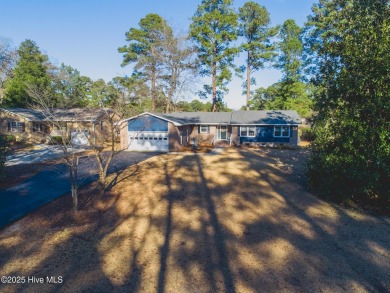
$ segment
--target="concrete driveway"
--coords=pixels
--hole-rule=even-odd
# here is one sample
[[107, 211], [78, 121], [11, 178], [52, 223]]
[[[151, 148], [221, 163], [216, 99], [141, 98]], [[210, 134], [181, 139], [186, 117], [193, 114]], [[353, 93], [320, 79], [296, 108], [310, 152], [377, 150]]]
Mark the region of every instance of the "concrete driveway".
[[[70, 192], [69, 168], [64, 164], [50, 166], [40, 171], [32, 177], [11, 188], [0, 190], [0, 228], [24, 216], [28, 213], [53, 200], [65, 194]], [[155, 152], [129, 152], [125, 151], [117, 155], [114, 159], [109, 170], [109, 173], [120, 171], [132, 165], [159, 154]], [[79, 165], [79, 183], [81, 187], [97, 180], [97, 166], [95, 158], [81, 158]], [[46, 153], [46, 158], [52, 155]], [[23, 161], [28, 159], [20, 159], [19, 163]]]
[[[14, 155], [7, 156], [6, 166], [10, 166], [26, 164], [37, 163], [49, 160], [60, 158], [63, 154], [63, 150], [59, 146], [53, 145], [40, 144], [32, 147], [32, 148], [17, 150]], [[87, 150], [87, 147], [81, 147], [81, 146], [77, 148], [77, 151], [83, 151]]]

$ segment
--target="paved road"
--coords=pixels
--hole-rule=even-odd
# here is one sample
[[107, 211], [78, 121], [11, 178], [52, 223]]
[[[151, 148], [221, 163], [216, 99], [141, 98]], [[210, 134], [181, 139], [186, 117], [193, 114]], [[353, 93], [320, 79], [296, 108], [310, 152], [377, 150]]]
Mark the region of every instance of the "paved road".
[[[6, 165], [7, 166], [36, 163], [40, 162], [59, 158], [63, 156], [63, 151], [60, 146], [52, 145], [40, 144], [33, 147], [27, 150], [25, 149], [17, 150], [14, 155], [7, 156]], [[77, 150], [81, 152], [87, 149], [83, 147], [78, 147]]]
[[[52, 166], [40, 171], [40, 172], [16, 186], [3, 190], [0, 189], [0, 228], [22, 217], [28, 213], [53, 200], [65, 194], [70, 192], [70, 184], [68, 167], [64, 164]], [[129, 152], [125, 151], [115, 156], [108, 173], [115, 172], [159, 154], [155, 152], [141, 153], [143, 152]], [[96, 173], [96, 161], [93, 159], [84, 159], [80, 159], [79, 168], [79, 182], [81, 186], [91, 183], [99, 178]]]

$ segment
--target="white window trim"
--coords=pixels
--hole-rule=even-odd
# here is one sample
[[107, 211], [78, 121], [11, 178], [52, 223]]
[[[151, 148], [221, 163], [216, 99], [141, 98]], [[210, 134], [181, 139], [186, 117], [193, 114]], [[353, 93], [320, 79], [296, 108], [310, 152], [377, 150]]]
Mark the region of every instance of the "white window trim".
[[25, 128], [25, 124], [24, 122], [12, 121], [10, 123], [10, 132], [15, 133], [22, 133], [23, 131], [24, 126]]
[[[256, 137], [256, 126], [240, 126], [240, 137]], [[249, 135], [249, 130], [250, 128], [254, 128], [254, 135]], [[246, 129], [247, 135], [242, 135], [242, 129], [246, 128], [244, 129]]]
[[[217, 128], [217, 139], [220, 140], [227, 140], [229, 136], [228, 129], [228, 125], [218, 125]], [[225, 127], [226, 138], [222, 139], [221, 136], [222, 131], [222, 127]]]
[[[210, 133], [209, 132], [209, 126], [207, 125], [202, 125], [198, 126], [199, 128], [199, 133], [204, 134]], [[206, 129], [206, 131], [202, 131], [202, 127], [205, 127]]]
[[[285, 138], [290, 137], [290, 126], [286, 126], [282, 125], [284, 126], [274, 126], [274, 137], [280, 137]], [[287, 127], [288, 131], [287, 137], [286, 135], [283, 135], [282, 127]], [[275, 132], [276, 134], [276, 128], [280, 128], [280, 135], [276, 135]]]

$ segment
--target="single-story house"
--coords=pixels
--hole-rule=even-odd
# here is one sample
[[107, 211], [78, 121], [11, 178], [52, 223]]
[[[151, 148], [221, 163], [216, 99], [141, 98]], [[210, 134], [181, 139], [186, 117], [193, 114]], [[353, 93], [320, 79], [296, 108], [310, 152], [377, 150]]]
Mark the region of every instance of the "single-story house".
[[273, 110], [269, 111], [244, 111], [222, 112], [175, 112], [170, 114], [146, 112], [120, 121], [120, 132], [121, 148], [130, 150], [141, 151], [161, 151], [165, 152], [174, 151], [180, 151], [182, 147], [195, 144], [216, 145], [224, 144], [227, 145], [240, 145], [245, 144], [271, 146], [285, 145], [296, 147], [299, 141], [298, 134], [298, 126], [301, 122], [299, 115], [296, 111], [288, 110]]
[[52, 109], [44, 111], [34, 109], [14, 108], [0, 109], [0, 134], [6, 135], [9, 134], [14, 135], [18, 141], [24, 141], [34, 143], [43, 143], [48, 141], [49, 137], [66, 135], [72, 144], [79, 145], [88, 145], [92, 133], [94, 137], [101, 136], [108, 128], [106, 116], [111, 112], [109, 109], [89, 109], [85, 108], [67, 109]]

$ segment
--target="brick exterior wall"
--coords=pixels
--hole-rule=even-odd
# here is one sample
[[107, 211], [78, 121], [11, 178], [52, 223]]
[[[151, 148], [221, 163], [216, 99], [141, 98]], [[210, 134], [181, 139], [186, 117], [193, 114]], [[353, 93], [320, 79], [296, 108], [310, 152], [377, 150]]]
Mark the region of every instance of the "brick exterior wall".
[[[28, 120], [21, 116], [6, 112], [0, 111], [0, 134], [7, 134], [14, 135], [18, 141], [24, 141], [36, 144], [39, 143], [46, 143], [49, 139], [49, 135], [55, 136], [57, 135], [61, 135], [57, 128], [60, 122], [55, 122], [54, 124], [41, 121], [38, 121], [34, 123], [42, 124], [46, 125], [47, 129], [47, 133], [41, 132], [34, 132], [33, 129], [34, 122]], [[92, 139], [94, 133], [97, 138], [103, 138], [108, 139], [110, 130], [109, 124], [107, 121], [103, 121], [103, 131], [99, 120], [94, 126], [94, 122], [63, 122], [66, 127], [66, 133], [69, 138], [72, 130], [89, 130]], [[8, 132], [8, 122], [25, 122], [25, 132]]]
[[231, 126], [232, 130], [232, 145], [240, 145], [239, 130], [239, 126]]
[[[17, 141], [23, 141], [33, 143], [40, 143], [45, 142], [47, 134], [39, 132], [33, 132], [33, 123], [21, 116], [6, 112], [0, 111], [0, 134], [7, 135], [14, 135]], [[8, 132], [8, 122], [21, 122], [25, 123], [25, 127], [24, 132]]]
[[118, 125], [119, 130], [120, 144], [120, 148], [123, 149], [121, 150], [128, 149], [129, 145], [128, 136], [128, 121], [125, 121]]
[[[198, 133], [198, 125], [175, 126], [172, 122], [168, 122], [168, 135], [169, 151], [172, 152], [181, 151], [183, 146], [192, 145], [194, 137], [199, 145], [212, 145], [214, 137], [217, 132], [217, 125], [209, 125], [209, 133]], [[289, 142], [252, 142], [249, 144], [258, 145], [264, 145], [272, 147], [278, 146], [279, 144], [288, 145], [293, 147], [297, 147], [299, 141], [298, 134], [298, 128], [294, 126], [290, 129], [292, 134]], [[227, 125], [227, 143], [230, 143], [229, 138], [230, 134], [232, 137], [232, 145], [240, 145], [239, 126], [235, 126]], [[120, 133], [121, 149], [128, 149], [128, 131], [127, 127], [128, 123], [126, 120], [120, 127]]]
[[168, 138], [169, 150], [170, 152], [175, 151], [180, 151], [182, 150], [182, 146], [180, 143], [180, 132], [178, 128], [173, 123], [169, 122], [168, 123]]

